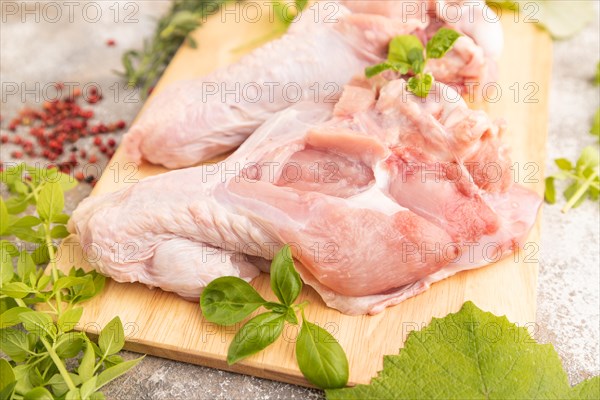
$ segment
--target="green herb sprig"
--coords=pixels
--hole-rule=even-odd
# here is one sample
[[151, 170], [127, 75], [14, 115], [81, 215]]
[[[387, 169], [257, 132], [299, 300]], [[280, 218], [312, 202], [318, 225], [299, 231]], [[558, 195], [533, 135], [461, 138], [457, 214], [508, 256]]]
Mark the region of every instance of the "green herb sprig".
[[186, 41], [191, 47], [195, 48], [197, 44], [188, 34], [201, 25], [202, 21], [210, 14], [217, 10], [226, 0], [203, 0], [199, 1], [179, 0], [174, 0], [170, 9], [158, 22], [154, 35], [150, 40], [146, 40], [142, 50], [129, 50], [122, 55], [122, 64], [125, 71], [120, 74], [126, 78], [130, 87], [141, 87], [141, 98], [146, 98], [150, 90], [154, 86], [181, 45]]
[[[85, 333], [73, 331], [83, 314], [83, 308], [76, 305], [93, 297], [102, 291], [106, 279], [94, 271], [88, 272], [73, 267], [66, 276], [57, 266], [57, 248], [53, 240], [65, 238], [69, 234], [65, 226], [69, 218], [64, 212], [64, 191], [74, 187], [77, 181], [54, 168], [48, 169], [19, 164], [0, 172], [0, 180], [11, 194], [6, 200], [0, 197], [0, 264], [1, 270], [0, 293], [0, 349], [9, 359], [0, 359], [0, 399], [104, 399], [100, 389], [109, 382], [133, 368], [142, 358], [125, 361], [117, 354], [123, 347], [125, 338], [122, 323], [118, 317], [109, 322], [100, 332], [97, 345]], [[20, 249], [17, 243], [5, 239], [14, 236], [35, 249]], [[23, 215], [31, 206], [36, 209], [33, 215]]]
[[567, 202], [561, 211], [566, 214], [570, 209], [580, 206], [587, 197], [593, 201], [597, 201], [599, 197], [600, 181], [598, 174], [599, 159], [598, 150], [592, 146], [587, 146], [583, 150], [575, 165], [565, 158], [560, 158], [555, 160], [555, 164], [559, 168], [559, 172], [546, 178], [545, 183], [545, 201], [553, 205], [556, 201], [556, 197], [555, 180], [565, 180], [569, 182], [568, 187], [564, 190], [563, 194]]
[[438, 59], [442, 57], [449, 51], [460, 36], [459, 32], [446, 28], [441, 28], [436, 33], [427, 43], [425, 48], [418, 37], [411, 35], [401, 35], [392, 39], [389, 45], [387, 61], [365, 68], [365, 75], [370, 78], [386, 70], [393, 70], [403, 75], [410, 73], [415, 74], [408, 81], [408, 88], [411, 92], [420, 97], [426, 97], [428, 94], [434, 81], [433, 75], [424, 71], [426, 64], [429, 59]]
[[309, 302], [294, 304], [302, 289], [302, 280], [295, 269], [290, 247], [286, 244], [275, 256], [271, 265], [271, 287], [279, 302], [266, 301], [248, 282], [236, 277], [222, 277], [211, 282], [203, 291], [200, 302], [201, 308], [205, 318], [209, 321], [221, 325], [231, 325], [241, 322], [261, 306], [270, 311], [256, 315], [244, 324], [236, 334], [228, 349], [227, 362], [233, 364], [264, 349], [276, 341], [281, 334], [286, 322], [295, 325], [299, 324], [297, 313], [301, 314], [302, 325], [296, 343], [296, 358], [301, 371], [308, 381], [320, 388], [339, 388], [345, 386], [348, 380], [349, 370], [347, 357], [343, 349], [334, 337], [324, 329], [307, 321], [303, 309]]

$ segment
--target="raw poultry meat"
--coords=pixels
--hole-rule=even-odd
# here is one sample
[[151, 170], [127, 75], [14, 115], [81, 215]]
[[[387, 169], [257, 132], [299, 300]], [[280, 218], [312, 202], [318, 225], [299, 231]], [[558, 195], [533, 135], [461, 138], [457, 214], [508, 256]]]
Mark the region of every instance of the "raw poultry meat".
[[444, 24], [466, 35], [481, 47], [485, 55], [496, 60], [501, 54], [504, 42], [502, 28], [498, 17], [486, 4], [485, 0], [423, 0], [419, 1], [411, 0], [370, 0], [366, 1], [356, 0], [341, 0], [342, 4], [353, 12], [381, 15], [398, 20], [415, 22], [415, 20], [426, 21], [428, 25], [437, 25]]
[[[497, 258], [515, 249], [525, 238], [534, 221], [541, 198], [507, 179], [507, 150], [500, 141], [505, 124], [491, 121], [484, 112], [470, 110], [454, 90], [437, 82], [425, 102], [408, 92], [404, 79], [387, 82], [379, 76], [371, 80], [358, 79], [346, 87], [336, 107], [323, 103], [302, 102], [272, 116], [232, 156], [217, 164], [179, 170], [149, 178], [123, 190], [86, 199], [73, 214], [68, 230], [77, 233], [84, 248], [93, 249], [97, 270], [121, 282], [140, 282], [175, 292], [187, 298], [196, 298], [211, 279], [230, 274], [250, 281], [259, 271], [249, 257], [271, 258], [274, 251], [285, 243], [290, 243], [303, 279], [317, 290], [328, 305], [348, 314], [376, 313], [426, 289], [431, 283], [462, 270], [488, 264], [491, 250]], [[492, 163], [501, 176], [488, 176], [486, 166]]]
[[[327, 5], [319, 3], [320, 11], [311, 12], [295, 21], [286, 35], [257, 49], [238, 62], [199, 79], [174, 83], [153, 99], [146, 110], [124, 138], [124, 146], [130, 159], [140, 163], [142, 159], [171, 168], [190, 166], [236, 148], [259, 126], [274, 113], [302, 100], [311, 100], [316, 102], [335, 101], [342, 86], [367, 66], [380, 62], [386, 55], [387, 45], [393, 37], [402, 34], [417, 34], [425, 40], [444, 24], [443, 20], [430, 18], [427, 14], [415, 18], [402, 16], [395, 8], [378, 7], [371, 9], [371, 1], [347, 1], [346, 6], [365, 13], [352, 14], [340, 4], [334, 17]], [[451, 84], [462, 91], [469, 82], [486, 82], [495, 63], [484, 56], [487, 48], [496, 56], [502, 41], [488, 39], [484, 50], [467, 36], [462, 36], [445, 59], [431, 61], [429, 68], [437, 80]], [[485, 21], [475, 20], [476, 28], [464, 21], [452, 24], [458, 29], [479, 39]], [[492, 30], [492, 38], [501, 37], [502, 31]], [[386, 5], [395, 5], [396, 1], [386, 1]]]

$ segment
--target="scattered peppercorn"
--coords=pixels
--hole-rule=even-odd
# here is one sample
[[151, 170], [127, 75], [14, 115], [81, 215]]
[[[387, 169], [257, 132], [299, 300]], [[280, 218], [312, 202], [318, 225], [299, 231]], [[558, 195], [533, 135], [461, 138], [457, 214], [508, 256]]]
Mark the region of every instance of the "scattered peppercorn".
[[[78, 176], [80, 171], [73, 170], [86, 162], [94, 163], [98, 162], [98, 155], [88, 155], [86, 151], [75, 145], [82, 138], [92, 135], [94, 145], [99, 146], [99, 151], [108, 157], [112, 157], [116, 143], [115, 139], [109, 137], [105, 144], [98, 135], [116, 132], [125, 128], [127, 124], [122, 120], [110, 123], [97, 122], [93, 125], [87, 121], [94, 118], [94, 110], [81, 108], [81, 100], [93, 104], [103, 99], [99, 87], [91, 86], [87, 91], [87, 98], [82, 99], [82, 89], [74, 88], [71, 93], [63, 94], [64, 84], [59, 82], [54, 84], [60, 98], [45, 101], [39, 108], [25, 107], [18, 112], [18, 116], [10, 120], [7, 129], [16, 134], [0, 136], [2, 143], [12, 143], [21, 148], [10, 153], [14, 159], [22, 158], [24, 154], [32, 157], [39, 156], [56, 163], [56, 167], [65, 173], [74, 172]], [[89, 183], [93, 186], [97, 180], [93, 177]], [[81, 172], [81, 181], [88, 181]], [[27, 126], [26, 130], [18, 128]]]
[[107, 46], [112, 47], [116, 45], [116, 41], [113, 39], [108, 39], [106, 42]]

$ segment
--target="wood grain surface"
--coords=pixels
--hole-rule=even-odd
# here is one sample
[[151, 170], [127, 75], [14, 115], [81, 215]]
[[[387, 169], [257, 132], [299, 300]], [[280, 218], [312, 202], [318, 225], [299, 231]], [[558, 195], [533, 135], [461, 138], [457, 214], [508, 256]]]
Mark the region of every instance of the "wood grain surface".
[[[535, 319], [537, 274], [536, 252], [539, 234], [539, 222], [530, 235], [528, 246], [516, 256], [477, 270], [463, 272], [434, 285], [426, 292], [374, 316], [347, 316], [326, 307], [312, 289], [304, 288], [301, 298], [311, 302], [306, 311], [308, 318], [331, 331], [346, 351], [350, 364], [350, 384], [367, 383], [381, 369], [383, 354], [397, 354], [408, 332], [425, 325], [434, 317], [439, 317], [458, 310], [465, 300], [473, 300], [480, 308], [508, 317], [511, 321], [521, 324], [533, 323]], [[101, 295], [87, 303], [79, 328], [93, 335], [117, 314], [125, 324], [127, 348], [134, 351], [296, 384], [309, 386], [295, 365], [294, 343], [298, 327], [287, 326], [281, 339], [266, 350], [233, 366], [228, 366], [225, 360], [228, 347], [236, 328], [222, 328], [203, 320], [197, 303], [188, 302], [173, 294], [139, 284], [121, 284], [108, 280], [106, 288]], [[520, 181], [530, 178], [526, 185], [542, 193], [547, 125], [548, 94], [551, 63], [551, 39], [532, 23], [516, 22], [512, 13], [502, 17], [506, 40], [505, 51], [499, 65], [500, 75], [498, 86], [502, 92], [498, 101], [483, 106], [494, 116], [506, 118], [510, 129], [505, 139], [512, 147], [512, 156]], [[193, 34], [200, 46], [195, 50], [185, 46], [177, 53], [155, 91], [160, 92], [169, 82], [200, 76], [236, 60], [245, 53], [239, 49], [271, 32], [272, 26], [265, 20], [257, 23], [235, 22], [235, 16], [225, 18], [216, 15]], [[143, 177], [166, 171], [158, 166], [142, 165], [137, 171], [127, 162], [122, 151], [118, 150], [93, 193], [95, 195], [120, 189]], [[67, 271], [72, 265], [90, 267], [83, 258], [76, 237], [68, 237], [61, 247], [71, 255], [59, 259], [59, 266]], [[269, 277], [263, 274], [252, 283], [266, 299], [275, 299], [269, 289]]]

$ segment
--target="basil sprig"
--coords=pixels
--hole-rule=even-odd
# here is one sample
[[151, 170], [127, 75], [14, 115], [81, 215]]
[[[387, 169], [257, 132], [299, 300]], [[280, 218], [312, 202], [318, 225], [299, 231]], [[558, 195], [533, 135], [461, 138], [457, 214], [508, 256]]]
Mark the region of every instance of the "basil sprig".
[[286, 244], [275, 256], [271, 265], [271, 287], [279, 302], [266, 301], [248, 282], [236, 277], [222, 277], [213, 281], [204, 289], [200, 301], [201, 308], [205, 318], [209, 321], [221, 325], [232, 325], [241, 321], [262, 306], [269, 311], [257, 315], [246, 322], [236, 334], [228, 349], [227, 362], [231, 365], [268, 347], [280, 337], [286, 322], [295, 325], [299, 324], [297, 312], [302, 312], [302, 326], [296, 342], [296, 357], [300, 370], [309, 382], [324, 389], [345, 387], [349, 374], [348, 361], [344, 350], [332, 335], [324, 329], [306, 320], [303, 309], [309, 302], [294, 304], [302, 289], [302, 281], [295, 267], [290, 247]]
[[118, 353], [125, 344], [124, 328], [119, 317], [114, 318], [99, 333], [97, 344], [83, 332], [74, 331], [84, 311], [80, 304], [100, 293], [104, 289], [105, 278], [94, 271], [88, 272], [74, 266], [66, 275], [58, 268], [57, 261], [59, 256], [55, 241], [68, 236], [66, 225], [70, 217], [64, 213], [64, 192], [76, 186], [75, 179], [53, 168], [16, 164], [7, 166], [0, 173], [0, 181], [6, 189], [7, 197], [0, 197], [0, 351], [5, 358], [0, 358], [0, 399], [48, 399], [55, 398], [100, 400], [105, 398], [100, 389], [105, 385], [134, 367], [142, 358], [125, 361]]
[[411, 72], [415, 75], [408, 79], [408, 88], [411, 92], [420, 97], [426, 97], [428, 94], [434, 81], [433, 75], [424, 71], [426, 63], [430, 59], [437, 59], [441, 58], [449, 51], [460, 36], [459, 32], [446, 28], [441, 28], [436, 33], [427, 43], [425, 48], [418, 37], [411, 35], [404, 35], [396, 36], [390, 41], [387, 60], [379, 64], [365, 68], [365, 75], [370, 78], [386, 70], [390, 69], [403, 75]]

